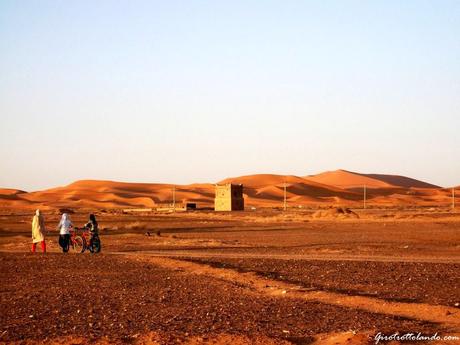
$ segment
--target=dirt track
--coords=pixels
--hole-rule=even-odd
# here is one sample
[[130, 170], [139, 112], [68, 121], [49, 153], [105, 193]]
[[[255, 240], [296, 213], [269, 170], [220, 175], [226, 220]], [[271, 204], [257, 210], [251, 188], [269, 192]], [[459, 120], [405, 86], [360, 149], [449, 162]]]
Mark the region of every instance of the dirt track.
[[306, 289], [326, 291], [351, 295], [377, 297], [388, 301], [439, 304], [453, 307], [459, 302], [460, 290], [460, 264], [392, 262], [337, 260], [332, 261], [324, 260], [297, 260], [253, 259], [249, 258], [239, 259], [217, 258], [192, 258], [194, 262], [209, 264], [213, 267], [220, 267], [238, 270], [240, 272], [255, 272], [260, 276], [283, 281], [302, 286]]

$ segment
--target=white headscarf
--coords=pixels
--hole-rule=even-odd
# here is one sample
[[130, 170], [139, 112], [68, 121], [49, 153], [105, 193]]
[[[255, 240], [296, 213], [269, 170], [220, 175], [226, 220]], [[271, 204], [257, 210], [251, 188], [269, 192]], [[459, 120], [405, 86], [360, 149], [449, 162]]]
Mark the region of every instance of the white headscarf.
[[35, 216], [40, 216], [41, 213], [39, 209], [37, 209], [35, 213], [37, 215]]
[[72, 226], [72, 223], [68, 214], [67, 213], [63, 213], [59, 224], [58, 227], [60, 231], [60, 234], [70, 234], [70, 232], [69, 231]]

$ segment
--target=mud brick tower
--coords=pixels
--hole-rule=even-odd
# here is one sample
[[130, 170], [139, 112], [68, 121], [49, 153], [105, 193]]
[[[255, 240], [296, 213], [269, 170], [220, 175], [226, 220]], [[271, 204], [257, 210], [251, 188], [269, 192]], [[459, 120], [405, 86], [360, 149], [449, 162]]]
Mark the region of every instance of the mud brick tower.
[[244, 210], [243, 185], [241, 184], [226, 184], [222, 185], [215, 185], [215, 211], [233, 211]]

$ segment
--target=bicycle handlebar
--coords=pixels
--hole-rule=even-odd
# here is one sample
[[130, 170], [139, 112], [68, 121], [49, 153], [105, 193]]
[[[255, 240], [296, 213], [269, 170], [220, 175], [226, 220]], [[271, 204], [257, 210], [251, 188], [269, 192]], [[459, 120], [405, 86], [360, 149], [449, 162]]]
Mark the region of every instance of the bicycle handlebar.
[[89, 228], [85, 227], [73, 227], [74, 230], [89, 230]]

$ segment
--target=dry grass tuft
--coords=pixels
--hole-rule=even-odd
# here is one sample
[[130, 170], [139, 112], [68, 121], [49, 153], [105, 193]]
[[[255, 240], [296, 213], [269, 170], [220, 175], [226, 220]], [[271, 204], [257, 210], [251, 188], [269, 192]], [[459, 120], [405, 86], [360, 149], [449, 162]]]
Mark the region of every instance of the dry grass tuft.
[[131, 230], [144, 230], [148, 229], [148, 224], [144, 222], [135, 221], [127, 224], [123, 226], [124, 229]]

